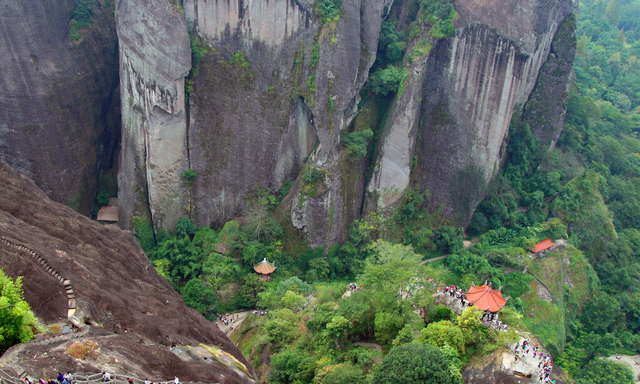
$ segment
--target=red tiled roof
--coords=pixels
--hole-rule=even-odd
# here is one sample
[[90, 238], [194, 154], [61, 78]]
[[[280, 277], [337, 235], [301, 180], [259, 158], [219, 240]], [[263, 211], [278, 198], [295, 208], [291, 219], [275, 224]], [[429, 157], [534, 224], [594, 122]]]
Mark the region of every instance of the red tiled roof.
[[548, 238], [543, 241], [539, 243], [538, 243], [532, 248], [532, 252], [535, 253], [540, 252], [549, 248], [550, 248], [556, 244]]
[[254, 269], [257, 273], [266, 275], [271, 273], [275, 271], [276, 267], [272, 264], [268, 262], [266, 258], [264, 258], [262, 262], [259, 263], [254, 265]]
[[483, 311], [498, 312], [508, 301], [502, 297], [501, 291], [493, 289], [485, 284], [479, 287], [471, 286], [466, 296], [469, 301], [478, 308]]

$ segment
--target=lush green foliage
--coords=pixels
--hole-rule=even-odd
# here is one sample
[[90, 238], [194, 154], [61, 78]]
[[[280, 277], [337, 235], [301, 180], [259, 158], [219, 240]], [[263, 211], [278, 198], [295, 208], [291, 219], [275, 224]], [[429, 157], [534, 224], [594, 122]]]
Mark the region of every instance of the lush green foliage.
[[402, 71], [393, 66], [389, 66], [386, 68], [377, 70], [370, 76], [370, 85], [372, 90], [377, 94], [383, 96], [397, 92], [399, 85], [403, 78], [403, 74]]
[[611, 383], [630, 384], [634, 383], [634, 379], [631, 370], [621, 363], [606, 360], [594, 359], [582, 369], [577, 376], [576, 384], [606, 384]]
[[448, 370], [448, 362], [440, 350], [435, 347], [426, 344], [418, 343], [409, 343], [395, 348], [384, 358], [382, 363], [379, 368], [375, 371], [374, 378], [374, 382], [382, 384], [411, 383], [418, 383], [430, 384], [434, 383], [449, 384], [457, 383]]
[[108, 205], [111, 195], [105, 190], [104, 190], [98, 194], [97, 199], [98, 204], [102, 206]]
[[452, 21], [457, 17], [457, 13], [451, 0], [421, 0], [421, 12], [431, 25], [430, 35], [437, 39], [452, 36], [455, 32], [455, 28]]
[[195, 180], [197, 176], [197, 172], [191, 169], [188, 169], [188, 170], [184, 172], [182, 176], [186, 183], [190, 184], [191, 183]]
[[322, 21], [326, 23], [327, 22], [338, 19], [340, 15], [342, 4], [342, 0], [318, 0], [316, 6], [316, 12], [319, 16]]
[[93, 10], [97, 0], [77, 0], [75, 8], [70, 20], [70, 32], [69, 36], [71, 40], [78, 40], [82, 38], [81, 33], [80, 35], [79, 30], [88, 26], [93, 23]]
[[28, 303], [23, 299], [22, 282], [22, 276], [15, 280], [5, 274], [1, 269], [0, 272], [0, 352], [3, 352], [14, 344], [27, 342], [33, 339], [34, 335], [39, 329], [39, 322], [31, 310]]
[[368, 150], [368, 146], [370, 141], [373, 136], [373, 132], [369, 129], [367, 129], [362, 131], [350, 133], [344, 137], [344, 143], [347, 149], [347, 151], [352, 157], [357, 158], [363, 157], [367, 154]]

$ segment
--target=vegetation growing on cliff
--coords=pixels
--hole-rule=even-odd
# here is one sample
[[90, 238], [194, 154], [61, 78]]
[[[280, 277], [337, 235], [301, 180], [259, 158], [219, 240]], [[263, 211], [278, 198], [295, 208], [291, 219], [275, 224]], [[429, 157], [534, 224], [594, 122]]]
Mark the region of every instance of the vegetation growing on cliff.
[[87, 27], [93, 23], [93, 10], [96, 4], [96, 0], [77, 0], [74, 10], [69, 23], [70, 29], [69, 36], [71, 40], [80, 40], [82, 36], [79, 31], [83, 28]]

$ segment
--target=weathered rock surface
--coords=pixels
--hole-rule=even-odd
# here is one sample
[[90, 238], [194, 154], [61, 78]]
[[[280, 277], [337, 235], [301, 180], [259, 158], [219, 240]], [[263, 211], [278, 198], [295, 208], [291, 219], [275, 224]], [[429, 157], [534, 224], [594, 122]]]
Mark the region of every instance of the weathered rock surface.
[[139, 1], [117, 0], [116, 5], [116, 19], [120, 56], [120, 88], [122, 104], [122, 153], [120, 161], [119, 182], [120, 225], [124, 228], [128, 227], [132, 216], [150, 216], [156, 230], [174, 228], [178, 219], [185, 214], [188, 192], [181, 177], [189, 167], [187, 141], [187, 116], [185, 108], [184, 81], [191, 67], [191, 50], [184, 16], [177, 1], [173, 2], [165, 0]]
[[[292, 225], [305, 233], [311, 245], [330, 245], [343, 239], [350, 222], [361, 215], [365, 193], [366, 162], [352, 160], [341, 145], [341, 134], [358, 113], [359, 92], [374, 60], [386, 1], [345, 0], [338, 19], [321, 21], [312, 2], [291, 0], [223, 2], [184, 0], [185, 25], [175, 5], [119, 1], [118, 31], [121, 42], [122, 98], [131, 102], [123, 108], [123, 152], [120, 189], [125, 228], [129, 223], [129, 214], [145, 216], [147, 208], [156, 228], [172, 228], [178, 218], [188, 211], [199, 225], [219, 225], [242, 213], [255, 186], [277, 192], [288, 180], [294, 183], [280, 210], [290, 216]], [[459, 13], [453, 38], [432, 40], [425, 25], [420, 38], [410, 42], [408, 52], [420, 39], [433, 45], [432, 51], [410, 62], [402, 89], [390, 111], [368, 189], [373, 195], [371, 209], [391, 211], [410, 187], [430, 192], [432, 209], [464, 226], [468, 222], [488, 183], [499, 168], [512, 114], [527, 105], [524, 118], [547, 147], [558, 138], [564, 115], [562, 102], [573, 58], [573, 16], [578, 4], [573, 0], [459, 0], [455, 4]], [[183, 106], [182, 81], [189, 65], [185, 58], [186, 24], [210, 45], [189, 84], [188, 117]], [[187, 189], [179, 177], [189, 167], [199, 175]]]
[[305, 192], [305, 183], [299, 181], [294, 185], [289, 203], [294, 226], [306, 232], [312, 244], [319, 245], [339, 241], [351, 218], [359, 214], [364, 187], [357, 188], [359, 195], [353, 201], [346, 202], [343, 184], [343, 152], [340, 146], [340, 133], [354, 115], [358, 94], [368, 75], [368, 70], [374, 61], [384, 1], [363, 2], [359, 0], [345, 0], [339, 20], [322, 23], [314, 13], [312, 3], [281, 0], [266, 2], [255, 1], [230, 3], [185, 0], [186, 19], [193, 20], [195, 31], [209, 42], [214, 49], [200, 64], [191, 99], [189, 138], [191, 166], [199, 175], [194, 184], [195, 217], [198, 224], [219, 224], [240, 214], [246, 205], [246, 197], [255, 185], [277, 191], [285, 181], [295, 179], [304, 166], [306, 171], [317, 167], [322, 173], [321, 186], [312, 193]]
[[576, 16], [572, 13], [560, 25], [551, 46], [551, 51], [548, 59], [541, 68], [536, 86], [525, 106], [523, 116], [523, 121], [529, 124], [532, 134], [538, 138], [543, 149], [553, 149], [562, 131], [566, 110], [566, 100], [569, 89], [570, 81], [576, 49]]
[[[419, 120], [415, 116], [415, 105], [400, 101], [399, 113], [413, 117], [405, 122], [392, 121], [386, 127], [382, 156], [368, 190], [376, 193], [378, 209], [398, 200], [397, 196], [389, 202], [389, 190], [396, 196], [401, 195], [408, 186], [408, 160], [415, 156], [417, 161], [410, 178], [421, 191], [429, 190], [431, 208], [463, 225], [467, 223], [483, 195], [488, 182], [499, 168], [504, 143], [514, 109], [525, 104], [537, 83], [536, 94], [552, 94], [560, 99], [539, 100], [539, 104], [546, 106], [561, 104], [548, 114], [541, 126], [556, 128], [558, 136], [563, 120], [563, 107], [560, 101], [568, 83], [570, 70], [563, 66], [563, 72], [550, 81], [538, 84], [538, 74], [544, 63], [557, 62], [557, 55], [551, 52], [551, 44], [561, 23], [577, 10], [577, 4], [572, 0], [556, 1], [544, 0], [498, 1], [465, 0], [454, 3], [460, 16], [456, 23], [456, 34], [452, 38], [440, 40], [435, 44], [423, 69], [423, 86], [411, 88], [414, 99], [418, 94], [422, 97]], [[419, 138], [414, 149], [412, 139], [400, 150], [394, 150], [395, 137], [411, 131], [416, 122], [420, 122], [417, 130]], [[562, 65], [566, 65], [573, 60], [573, 53], [567, 52], [562, 58]], [[561, 35], [567, 45], [571, 39], [563, 28]], [[549, 129], [539, 128], [540, 135], [547, 137]], [[553, 71], [558, 64], [547, 64], [546, 68]], [[403, 93], [402, 98], [412, 97]]]
[[[247, 368], [250, 375], [254, 375], [253, 370], [233, 343], [214, 325], [192, 309], [186, 307], [182, 299], [163, 278], [159, 276], [131, 234], [114, 226], [103, 226], [77, 213], [68, 207], [53, 202], [30, 180], [0, 161], [0, 237], [38, 254], [47, 261], [47, 265], [72, 283], [77, 305], [76, 316], [87, 323], [99, 323], [103, 327], [86, 327], [78, 335], [62, 336], [49, 341], [33, 342], [10, 350], [3, 358], [13, 364], [26, 360], [21, 366], [32, 375], [40, 376], [43, 368], [95, 372], [102, 366], [114, 370], [165, 381], [177, 374], [185, 381], [232, 383], [251, 382], [248, 377], [210, 359], [196, 358], [182, 359], [169, 351], [168, 346], [181, 346], [216, 345], [231, 354]], [[67, 317], [67, 296], [61, 282], [25, 253], [0, 244], [0, 258], [4, 271], [12, 277], [25, 276], [23, 283], [25, 298], [31, 305], [36, 315], [48, 323], [64, 321]], [[95, 341], [100, 346], [96, 360], [77, 361], [65, 353], [71, 342], [85, 339]], [[43, 357], [42, 352], [47, 352], [49, 357]]]
[[34, 0], [3, 1], [0, 16], [0, 103], [0, 158], [31, 178], [54, 200], [69, 205], [83, 214], [88, 214], [92, 209], [99, 176], [114, 166], [120, 129], [116, 38], [113, 15], [113, 6], [107, 1], [97, 1], [93, 10], [93, 22], [81, 31], [80, 40], [69, 40], [69, 23], [76, 1], [66, 0], [39, 1]]

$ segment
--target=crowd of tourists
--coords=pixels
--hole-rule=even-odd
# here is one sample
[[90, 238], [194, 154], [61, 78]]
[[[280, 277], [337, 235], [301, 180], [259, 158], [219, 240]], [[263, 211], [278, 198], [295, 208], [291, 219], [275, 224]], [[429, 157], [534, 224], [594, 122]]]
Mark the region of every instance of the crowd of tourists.
[[[28, 377], [24, 377], [20, 379], [21, 383], [26, 384], [73, 384], [73, 376], [69, 371], [64, 374], [59, 371], [56, 380], [52, 379], [38, 379], [35, 383], [31, 381]], [[111, 382], [111, 373], [104, 371], [102, 374], [100, 381], [103, 382]], [[134, 379], [130, 377], [126, 379], [127, 384], [134, 384]], [[180, 384], [179, 378], [176, 375], [172, 384]], [[157, 384], [147, 379], [145, 379], [143, 383], [146, 384]]]
[[267, 311], [263, 311], [255, 309], [256, 310], [252, 310], [251, 313], [258, 316], [263, 316], [268, 314], [268, 312]]
[[[465, 296], [464, 291], [463, 289], [457, 286], [453, 285], [451, 286], [445, 286], [444, 291], [445, 294], [448, 295], [453, 298], [460, 301], [460, 304], [463, 309], [465, 306], [471, 306], [471, 302], [467, 301]], [[438, 288], [437, 290], [439, 294], [442, 288]]]
[[514, 348], [515, 358], [514, 363], [521, 359], [523, 360], [527, 360], [531, 352], [532, 358], [539, 360], [537, 367], [540, 371], [538, 377], [538, 383], [556, 383], [550, 379], [553, 364], [550, 355], [546, 354], [536, 343], [532, 346], [530, 340], [523, 340], [521, 345], [519, 342]]

